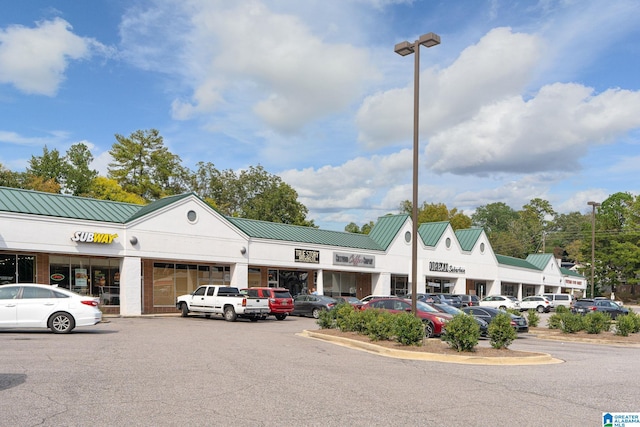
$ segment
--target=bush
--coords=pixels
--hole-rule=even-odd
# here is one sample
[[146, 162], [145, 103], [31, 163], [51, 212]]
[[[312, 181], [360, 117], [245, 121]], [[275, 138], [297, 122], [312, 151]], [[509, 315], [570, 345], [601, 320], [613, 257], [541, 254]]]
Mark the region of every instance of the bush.
[[561, 314], [565, 313], [570, 312], [569, 308], [563, 305], [557, 305], [559, 306], [555, 307], [556, 313]]
[[627, 336], [631, 333], [633, 333], [636, 325], [636, 316], [632, 314], [617, 316], [616, 329], [615, 334], [619, 336]]
[[459, 352], [470, 352], [475, 350], [475, 346], [478, 344], [480, 335], [480, 328], [478, 324], [471, 315], [464, 314], [460, 314], [455, 316], [447, 323], [445, 332], [442, 337], [442, 340], [448, 343], [450, 347]]
[[394, 329], [393, 331], [397, 341], [403, 345], [421, 345], [425, 335], [424, 325], [422, 321], [411, 313], [400, 313], [395, 316]]
[[630, 310], [629, 315], [633, 316], [635, 325], [634, 324], [633, 333], [637, 333], [640, 332], [640, 315], [639, 315], [635, 313]]
[[555, 313], [550, 316], [548, 320], [548, 325], [549, 329], [560, 329], [562, 324], [562, 314], [560, 313]]
[[575, 314], [568, 312], [561, 313], [560, 316], [561, 321], [560, 324], [560, 328], [563, 333], [575, 333], [580, 331], [584, 329], [583, 315]]
[[601, 312], [592, 312], [585, 315], [583, 319], [583, 326], [587, 333], [592, 334], [598, 334], [604, 331], [609, 331], [611, 326], [611, 318], [609, 314]]
[[506, 312], [519, 316], [523, 315], [522, 314], [522, 312], [518, 309], [513, 308], [509, 308], [505, 310], [508, 311]]
[[496, 349], [507, 348], [517, 337], [517, 333], [511, 325], [511, 316], [507, 313], [499, 313], [489, 325], [488, 332], [491, 346]]
[[527, 317], [528, 325], [531, 327], [537, 327], [540, 321], [540, 317], [536, 311], [537, 310], [531, 309], [527, 311]]
[[366, 324], [366, 334], [372, 341], [389, 340], [394, 332], [394, 315], [388, 312], [380, 310], [371, 310], [372, 311], [376, 311], [376, 316], [369, 319]]
[[354, 327], [357, 322], [357, 313], [355, 309], [351, 304], [347, 303], [341, 303], [330, 311], [334, 312], [336, 327], [344, 332], [349, 332], [354, 331]]
[[319, 317], [316, 322], [320, 327], [322, 329], [336, 329], [336, 319], [334, 310], [322, 310], [319, 315]]

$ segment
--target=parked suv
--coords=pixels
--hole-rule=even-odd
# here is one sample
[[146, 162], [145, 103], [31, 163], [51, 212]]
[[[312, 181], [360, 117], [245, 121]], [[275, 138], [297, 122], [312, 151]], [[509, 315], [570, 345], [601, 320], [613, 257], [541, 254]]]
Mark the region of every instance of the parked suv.
[[546, 293], [541, 296], [543, 296], [550, 300], [549, 301], [553, 303], [554, 307], [556, 308], [560, 305], [566, 306], [568, 308], [572, 308], [575, 302], [575, 298], [572, 294], [554, 293]]
[[289, 291], [285, 288], [255, 287], [242, 289], [241, 291], [251, 297], [257, 297], [268, 298], [269, 306], [270, 310], [269, 315], [274, 315], [277, 320], [283, 320], [293, 311], [294, 307], [293, 298]]
[[628, 309], [620, 306], [613, 301], [605, 299], [579, 299], [572, 308], [572, 312], [581, 314], [585, 314], [596, 311], [607, 313], [611, 316], [611, 319], [615, 320], [620, 315], [625, 315], [629, 313]]
[[461, 301], [462, 305], [462, 307], [474, 306], [478, 306], [480, 301], [479, 297], [476, 295], [456, 294], [455, 296], [459, 297]]
[[501, 295], [491, 295], [486, 297], [480, 301], [480, 307], [491, 307], [505, 310], [508, 308], [519, 309], [520, 304], [518, 300], [513, 297], [509, 296]]

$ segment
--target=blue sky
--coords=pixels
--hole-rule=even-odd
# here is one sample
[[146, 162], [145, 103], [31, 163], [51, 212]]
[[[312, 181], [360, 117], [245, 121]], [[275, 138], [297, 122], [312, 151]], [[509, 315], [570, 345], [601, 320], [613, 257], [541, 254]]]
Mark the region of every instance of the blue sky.
[[0, 7], [0, 165], [23, 172], [31, 156], [40, 156], [45, 145], [64, 154], [71, 145], [84, 141], [95, 157], [94, 167], [105, 175], [115, 134], [128, 135], [138, 129], [158, 129], [170, 151], [180, 156], [184, 165], [194, 170], [198, 161], [212, 162], [217, 168], [238, 170], [259, 164], [295, 188], [317, 226], [341, 231], [349, 221], [361, 225], [389, 212], [396, 213], [401, 201], [411, 199], [413, 83], [414, 57], [394, 54], [393, 45], [431, 31], [441, 36], [442, 44], [420, 51], [420, 201], [445, 204], [469, 214], [478, 206], [501, 201], [518, 210], [532, 198], [548, 199], [557, 212], [590, 212], [589, 200], [601, 201], [617, 191], [640, 193], [637, 175], [640, 154], [640, 2], [634, 0], [490, 0], [305, 0], [239, 1], [211, 0], [117, 0], [22, 2], [4, 0]]

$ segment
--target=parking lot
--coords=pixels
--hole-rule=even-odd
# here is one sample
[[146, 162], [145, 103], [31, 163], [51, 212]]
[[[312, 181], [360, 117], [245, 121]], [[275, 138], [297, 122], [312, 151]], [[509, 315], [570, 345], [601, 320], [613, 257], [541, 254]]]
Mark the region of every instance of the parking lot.
[[114, 318], [90, 328], [80, 328], [70, 335], [55, 335], [45, 331], [0, 331], [0, 406], [2, 425], [21, 426], [168, 426], [172, 425], [307, 426], [402, 426], [423, 425], [462, 426], [510, 425], [543, 426], [602, 426], [602, 412], [640, 412], [640, 348], [620, 347], [540, 340], [525, 333], [512, 345], [511, 349], [549, 353], [566, 363], [536, 366], [478, 366], [391, 359], [295, 335], [304, 329], [318, 329], [314, 319], [293, 317], [281, 320], [227, 322], [219, 318], [161, 316], [134, 318]]

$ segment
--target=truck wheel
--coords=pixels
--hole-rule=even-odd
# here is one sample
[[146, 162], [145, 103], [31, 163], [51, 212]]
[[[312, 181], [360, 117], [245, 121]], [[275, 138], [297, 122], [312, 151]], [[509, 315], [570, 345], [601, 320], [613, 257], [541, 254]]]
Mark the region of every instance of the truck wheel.
[[281, 321], [282, 320], [283, 320], [288, 316], [285, 314], [279, 314], [275, 315], [276, 319]]
[[262, 318], [260, 317], [251, 317], [250, 320], [252, 322], [256, 322]]
[[322, 311], [318, 308], [314, 308], [312, 311], [312, 314], [313, 318], [318, 319], [320, 316], [320, 311]]
[[237, 314], [232, 306], [226, 306], [224, 310], [224, 316], [226, 321], [235, 322], [237, 318]]
[[181, 317], [187, 317], [189, 313], [189, 310], [187, 304], [183, 302], [180, 306], [181, 308]]

